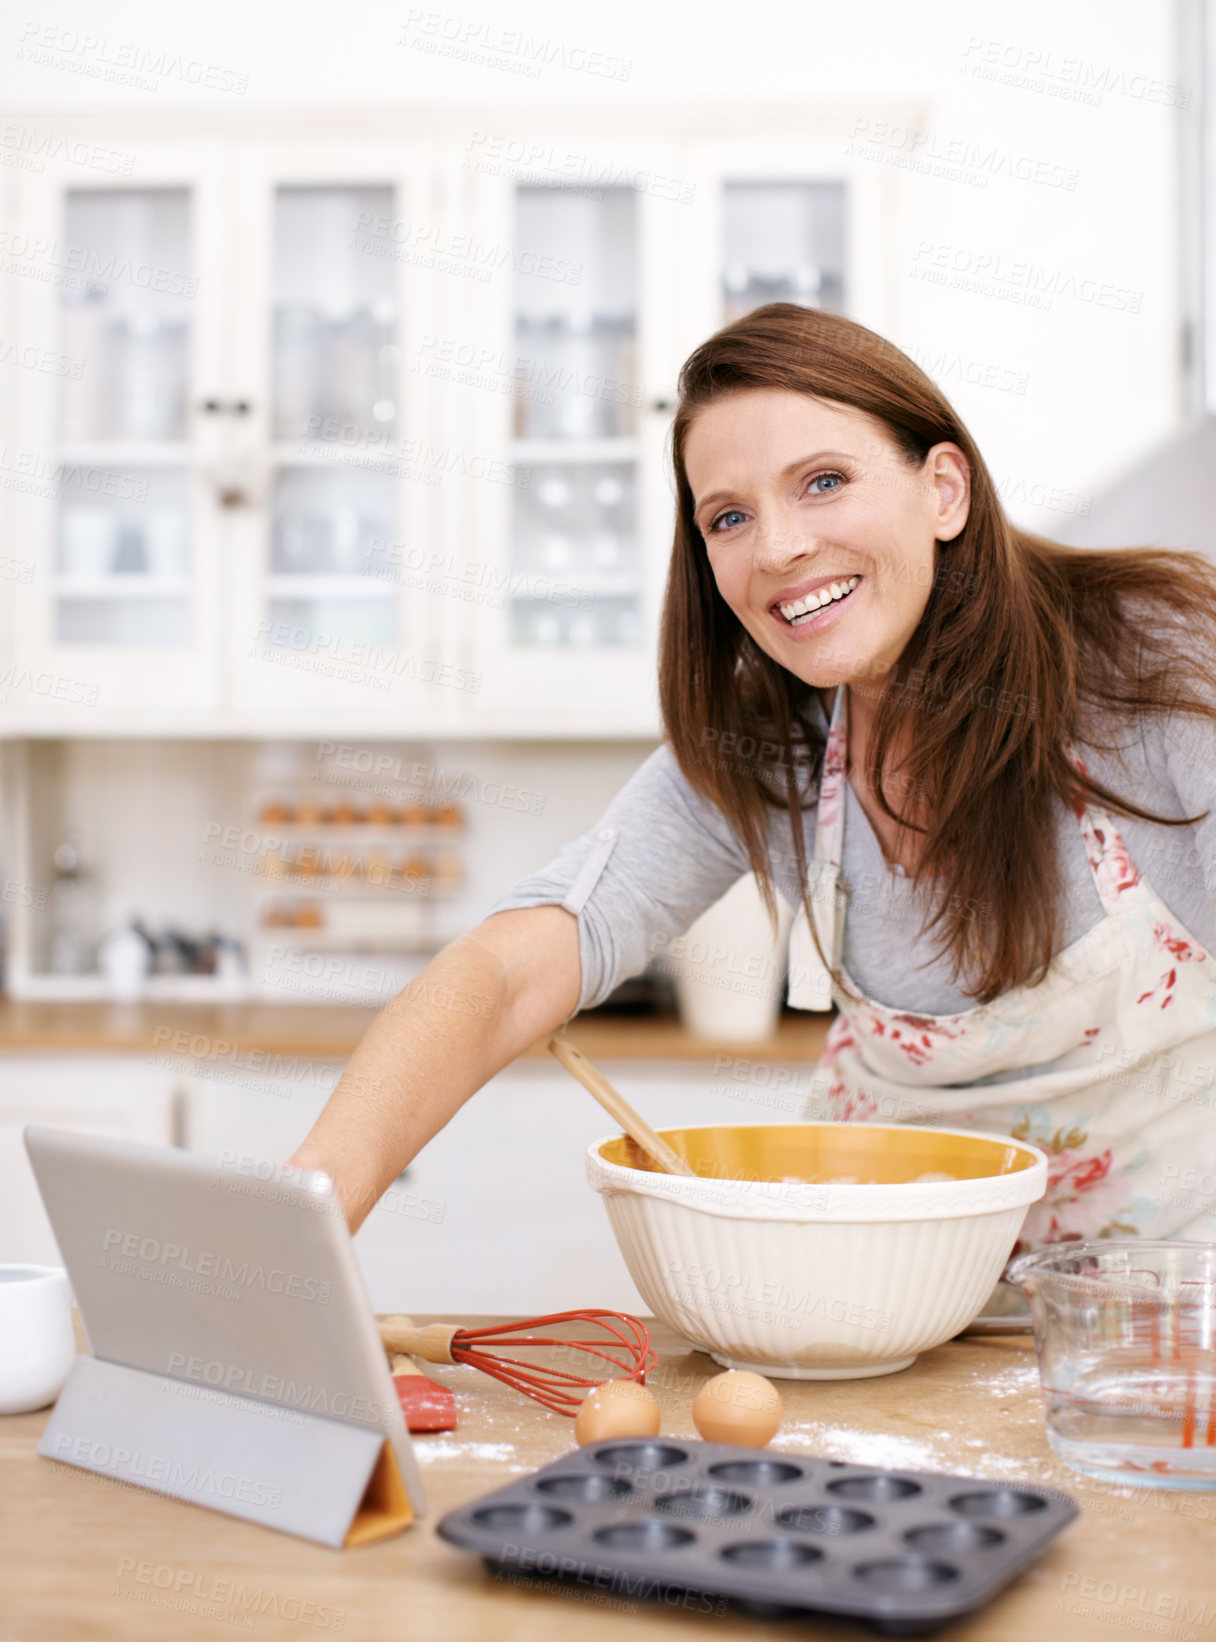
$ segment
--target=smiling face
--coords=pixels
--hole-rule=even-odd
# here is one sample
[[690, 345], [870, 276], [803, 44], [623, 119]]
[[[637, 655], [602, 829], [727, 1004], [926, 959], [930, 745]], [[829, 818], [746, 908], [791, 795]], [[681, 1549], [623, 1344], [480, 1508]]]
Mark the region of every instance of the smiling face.
[[698, 526], [720, 594], [765, 653], [814, 687], [881, 681], [897, 661], [923, 614], [934, 579], [937, 545], [962, 531], [968, 512], [968, 464], [960, 448], [949, 442], [933, 446], [922, 463], [909, 463], [886, 425], [861, 410], [784, 389], [758, 388], [725, 395], [697, 412], [685, 439], [684, 462]]

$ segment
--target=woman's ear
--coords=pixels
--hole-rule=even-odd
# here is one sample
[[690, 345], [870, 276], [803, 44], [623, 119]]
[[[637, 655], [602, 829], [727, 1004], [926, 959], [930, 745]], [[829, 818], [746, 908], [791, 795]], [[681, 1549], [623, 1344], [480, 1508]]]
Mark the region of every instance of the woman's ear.
[[952, 443], [941, 443], [931, 448], [926, 459], [930, 481], [928, 493], [933, 514], [933, 526], [936, 539], [940, 542], [952, 541], [964, 528], [969, 514], [970, 498], [970, 468], [967, 458], [958, 446]]

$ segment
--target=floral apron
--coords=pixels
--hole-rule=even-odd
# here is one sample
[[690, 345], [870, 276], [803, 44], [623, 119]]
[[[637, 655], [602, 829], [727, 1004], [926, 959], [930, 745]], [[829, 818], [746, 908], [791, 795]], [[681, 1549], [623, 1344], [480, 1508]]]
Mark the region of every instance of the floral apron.
[[[1216, 1239], [1216, 961], [1199, 946], [1139, 874], [1107, 812], [1098, 806], [1079, 804], [1076, 812], [1104, 915], [1097, 925], [1056, 956], [1040, 983], [1016, 987], [988, 1004], [943, 1017], [902, 1012], [867, 998], [856, 1004], [829, 981], [799, 909], [791, 933], [789, 1003], [805, 1010], [836, 1006], [804, 1118], [922, 1123], [1006, 1133], [1039, 1145], [1050, 1159], [1047, 1194], [1028, 1214], [1018, 1248], [1100, 1235]], [[809, 896], [823, 949], [840, 968], [847, 891], [840, 881], [847, 771], [847, 689], [837, 689], [822, 770]], [[1085, 768], [1070, 740], [1065, 747], [1080, 770]]]

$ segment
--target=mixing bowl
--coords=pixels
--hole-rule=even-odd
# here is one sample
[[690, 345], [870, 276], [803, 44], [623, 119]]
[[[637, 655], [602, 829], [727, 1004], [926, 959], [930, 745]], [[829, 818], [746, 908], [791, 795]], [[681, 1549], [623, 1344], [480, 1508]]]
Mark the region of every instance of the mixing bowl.
[[587, 1180], [604, 1198], [609, 1220], [633, 1280], [655, 1316], [727, 1367], [753, 1369], [778, 1378], [827, 1379], [873, 1376], [903, 1370], [921, 1353], [954, 1336], [979, 1313], [1009, 1258], [1028, 1209], [1046, 1190], [1047, 1161], [1037, 1147], [1002, 1136], [961, 1130], [862, 1123], [798, 1123], [665, 1129], [659, 1133], [695, 1170], [695, 1178], [659, 1173], [630, 1138], [616, 1135], [593, 1143], [587, 1153]]

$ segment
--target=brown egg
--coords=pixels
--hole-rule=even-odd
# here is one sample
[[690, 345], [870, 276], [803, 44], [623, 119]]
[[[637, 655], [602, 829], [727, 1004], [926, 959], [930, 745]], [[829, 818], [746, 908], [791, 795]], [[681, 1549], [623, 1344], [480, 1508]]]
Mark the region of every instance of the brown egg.
[[636, 1381], [622, 1379], [606, 1382], [589, 1393], [575, 1418], [575, 1437], [579, 1446], [611, 1438], [656, 1436], [660, 1430], [661, 1415], [659, 1405], [652, 1393]]
[[711, 1379], [701, 1388], [693, 1402], [692, 1418], [698, 1432], [704, 1440], [759, 1448], [765, 1446], [779, 1430], [783, 1413], [781, 1397], [770, 1381], [758, 1374], [748, 1371], [728, 1371]]

